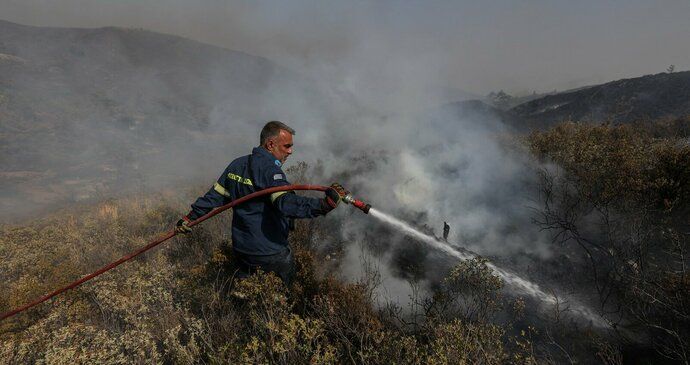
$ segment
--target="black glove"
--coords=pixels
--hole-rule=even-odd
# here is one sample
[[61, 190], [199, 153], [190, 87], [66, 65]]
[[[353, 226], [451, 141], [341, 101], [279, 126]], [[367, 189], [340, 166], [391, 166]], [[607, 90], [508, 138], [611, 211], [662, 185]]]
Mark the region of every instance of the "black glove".
[[177, 233], [186, 234], [192, 232], [192, 228], [188, 226], [191, 221], [186, 216], [176, 222], [175, 231]]
[[349, 193], [348, 191], [344, 189], [341, 185], [337, 183], [333, 183], [325, 192], [325, 197], [322, 203], [322, 209], [327, 213], [336, 208], [341, 199]]
[[329, 187], [337, 191], [341, 199], [345, 197], [347, 195], [351, 193], [348, 191], [342, 186], [338, 183], [334, 183]]

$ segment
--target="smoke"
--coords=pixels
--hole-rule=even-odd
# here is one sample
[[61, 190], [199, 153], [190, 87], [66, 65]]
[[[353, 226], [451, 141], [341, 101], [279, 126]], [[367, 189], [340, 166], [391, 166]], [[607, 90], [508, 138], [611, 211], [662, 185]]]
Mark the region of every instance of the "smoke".
[[[445, 104], [458, 99], [454, 91], [443, 87], [447, 74], [441, 65], [448, 60], [441, 55], [409, 47], [386, 44], [382, 35], [375, 32], [365, 36], [354, 31], [335, 60], [305, 58], [302, 65], [288, 55], [279, 58], [309, 80], [297, 90], [280, 79], [268, 79], [273, 91], [263, 95], [259, 103], [262, 120], [279, 119], [296, 128], [294, 161], [304, 161], [317, 168], [311, 178], [314, 183], [341, 182], [358, 197], [398, 217], [402, 217], [440, 237], [444, 220], [451, 226], [449, 240], [475, 252], [508, 261], [517, 261], [513, 257], [527, 256], [537, 260], [550, 258], [550, 237], [531, 223], [531, 207], [536, 203], [534, 167], [525, 152], [505, 144], [505, 137], [514, 132], [497, 119], [463, 104]], [[404, 251], [412, 248], [415, 242], [401, 234], [383, 229], [378, 222], [360, 216], [342, 207], [329, 218], [329, 224], [342, 226], [340, 240], [347, 245], [341, 274], [351, 281], [365, 276], [372, 262], [381, 277], [379, 299], [406, 305], [414, 294], [404, 264]], [[223, 131], [249, 136], [255, 135], [259, 127], [256, 123], [239, 123], [226, 117], [232, 111], [224, 109], [210, 119], [209, 133], [217, 134]], [[431, 282], [438, 280], [443, 273], [431, 271], [450, 265], [448, 258], [438, 253], [425, 253], [418, 264], [426, 271], [415, 279]], [[385, 233], [388, 243], [374, 237], [376, 232]]]
[[[341, 180], [355, 195], [376, 207], [403, 219], [437, 237], [441, 237], [444, 220], [451, 228], [448, 241], [466, 249], [501, 260], [516, 261], [513, 257], [531, 257], [528, 261], [550, 258], [550, 237], [531, 223], [532, 211], [530, 207], [535, 205], [535, 168], [525, 154], [504, 145], [500, 138], [510, 133], [509, 128], [485, 116], [459, 116], [455, 108], [436, 108], [432, 111], [400, 113], [392, 117], [367, 116], [346, 125], [350, 128], [335, 128], [337, 141], [309, 146], [324, 166], [321, 181]], [[409, 303], [414, 293], [408, 281], [436, 282], [452, 263], [444, 253], [420, 251], [414, 240], [399, 232], [392, 232], [367, 216], [341, 208], [330, 221], [342, 225], [341, 240], [347, 243], [346, 262], [342, 264], [345, 276], [353, 280], [362, 277], [367, 268], [357, 264], [357, 257], [371, 255], [377, 260], [382, 282], [378, 293], [381, 298], [404, 304]], [[422, 269], [421, 273], [409, 272]]]
[[[415, 46], [403, 47], [385, 42], [387, 30], [349, 35], [336, 60], [306, 58], [300, 66], [291, 53], [279, 59], [294, 67], [288, 70], [269, 61], [235, 52], [225, 52], [192, 42], [146, 32], [111, 29], [78, 30], [66, 29], [44, 30], [5, 25], [2, 53], [23, 58], [28, 66], [10, 78], [11, 91], [31, 96], [31, 104], [12, 104], [32, 111], [33, 115], [16, 123], [48, 127], [29, 137], [36, 159], [27, 164], [37, 170], [50, 171], [53, 184], [37, 185], [32, 191], [49, 189], [61, 181], [65, 188], [52, 191], [55, 195], [68, 191], [76, 201], [82, 196], [107, 196], [134, 188], [152, 192], [164, 187], [179, 187], [183, 183], [211, 183], [231, 159], [249, 152], [257, 143], [260, 128], [266, 120], [280, 119], [297, 129], [293, 161], [303, 161], [320, 168], [313, 183], [324, 183], [339, 179], [357, 195], [398, 216], [414, 217], [416, 225], [439, 229], [445, 220], [452, 226], [449, 239], [483, 255], [533, 254], [543, 258], [549, 255], [545, 240], [529, 222], [530, 195], [525, 193], [531, 177], [526, 157], [503, 146], [498, 139], [511, 131], [495, 119], [457, 104], [443, 105], [458, 98], [456, 92], [444, 87], [445, 70], [438, 66], [448, 61], [437, 53]], [[25, 168], [24, 160], [32, 160], [17, 146], [5, 171]], [[352, 226], [358, 233], [372, 228], [372, 222], [362, 221]], [[343, 230], [353, 247], [366, 239]], [[45, 78], [58, 86], [46, 88]], [[56, 116], [54, 121], [41, 116], [47, 113]], [[31, 203], [18, 203], [26, 210]]]
[[[311, 182], [325, 184], [338, 180], [364, 200], [439, 236], [444, 220], [451, 226], [449, 240], [482, 255], [503, 258], [525, 255], [542, 259], [550, 257], [549, 238], [530, 223], [534, 175], [529, 157], [501, 140], [512, 131], [498, 120], [460, 104], [448, 104], [461, 96], [449, 78], [454, 60], [432, 31], [424, 30], [429, 19], [409, 30], [393, 19], [374, 22], [367, 16], [355, 17], [355, 21], [343, 22], [335, 8], [324, 14], [317, 6], [304, 13], [282, 6], [269, 16], [252, 7], [239, 9], [226, 28], [238, 31], [238, 42], [266, 43], [255, 49], [275, 57], [271, 61], [235, 52], [225, 52], [187, 41], [151, 33], [115, 29], [77, 30], [50, 30], [52, 37], [27, 36], [18, 42], [5, 32], [1, 52], [24, 58], [33, 68], [21, 75], [39, 70], [59, 86], [59, 93], [47, 94], [41, 77], [14, 78], [9, 85], [31, 96], [33, 101], [51, 100], [48, 111], [59, 117], [45, 134], [39, 133], [29, 141], [42, 161], [35, 169], [53, 171], [49, 178], [79, 187], [74, 195], [106, 183], [100, 194], [108, 196], [135, 187], [153, 194], [162, 186], [175, 187], [203, 184], [210, 186], [230, 160], [247, 153], [258, 143], [258, 132], [266, 120], [282, 120], [297, 130], [294, 154], [286, 165], [302, 160], [315, 168]], [[382, 229], [378, 223], [340, 207], [328, 221], [340, 225], [341, 239], [347, 243], [342, 275], [355, 281], [367, 269], [360, 257], [370, 257], [383, 277], [382, 296], [402, 301], [412, 294], [401, 267], [399, 250], [414, 244], [403, 235], [393, 233], [374, 240], [364, 233]], [[447, 259], [435, 253], [422, 253], [425, 268]], [[3, 171], [21, 168], [21, 160], [31, 160], [31, 155], [12, 155], [23, 158], [8, 162]], [[33, 126], [52, 121], [39, 117], [22, 119]], [[380, 14], [387, 9], [359, 7], [360, 12]], [[424, 272], [421, 280], [435, 280], [440, 272]], [[322, 35], [312, 30], [319, 25], [330, 29]], [[306, 17], [317, 22], [307, 27], [300, 24]]]

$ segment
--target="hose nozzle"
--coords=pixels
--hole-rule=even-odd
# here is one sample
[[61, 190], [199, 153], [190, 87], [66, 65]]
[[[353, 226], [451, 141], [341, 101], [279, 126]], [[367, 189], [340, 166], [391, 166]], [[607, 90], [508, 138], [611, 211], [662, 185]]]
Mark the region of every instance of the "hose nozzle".
[[366, 214], [368, 214], [371, 207], [371, 205], [367, 204], [360, 200], [355, 199], [349, 192], [347, 195], [342, 198], [342, 199], [345, 203], [350, 204], [364, 212]]

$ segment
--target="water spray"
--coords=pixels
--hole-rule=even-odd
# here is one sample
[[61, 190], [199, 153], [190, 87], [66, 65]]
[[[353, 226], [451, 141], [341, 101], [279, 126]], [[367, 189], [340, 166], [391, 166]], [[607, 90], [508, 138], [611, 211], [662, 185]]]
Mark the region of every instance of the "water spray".
[[[612, 328], [613, 326], [604, 318], [585, 305], [573, 300], [566, 300], [553, 294], [548, 294], [535, 283], [525, 279], [516, 274], [504, 269], [498, 267], [490, 261], [485, 264], [493, 273], [504, 281], [510, 289], [518, 293], [531, 296], [536, 299], [541, 303], [552, 308], [561, 305], [568, 308], [571, 312], [580, 318], [588, 321], [593, 326], [599, 328]], [[466, 250], [461, 250], [419, 231], [408, 224], [376, 209], [370, 209], [370, 215], [394, 227], [400, 231], [419, 240], [434, 248], [460, 260], [464, 261], [473, 259], [479, 256]]]

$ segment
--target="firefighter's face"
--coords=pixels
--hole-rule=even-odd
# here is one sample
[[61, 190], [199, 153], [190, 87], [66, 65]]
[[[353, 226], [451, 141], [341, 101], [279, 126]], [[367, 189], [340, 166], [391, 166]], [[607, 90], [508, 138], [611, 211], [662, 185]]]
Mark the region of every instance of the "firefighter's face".
[[273, 154], [281, 163], [284, 163], [287, 159], [292, 153], [293, 142], [293, 138], [292, 134], [285, 130], [280, 130], [279, 135], [274, 138], [268, 139], [266, 146], [267, 150]]

